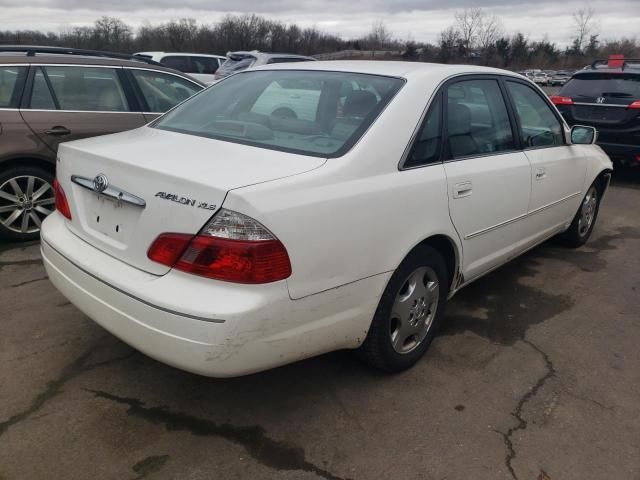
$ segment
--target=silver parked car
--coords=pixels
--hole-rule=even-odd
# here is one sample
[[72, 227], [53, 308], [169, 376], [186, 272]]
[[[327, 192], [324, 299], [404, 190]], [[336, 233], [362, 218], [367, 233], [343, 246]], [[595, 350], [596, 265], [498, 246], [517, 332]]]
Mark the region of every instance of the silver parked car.
[[215, 80], [219, 80], [237, 72], [253, 67], [270, 64], [310, 61], [317, 61], [313, 57], [291, 54], [267, 53], [256, 51], [237, 51], [237, 52], [227, 52], [227, 60], [220, 66], [215, 75]]

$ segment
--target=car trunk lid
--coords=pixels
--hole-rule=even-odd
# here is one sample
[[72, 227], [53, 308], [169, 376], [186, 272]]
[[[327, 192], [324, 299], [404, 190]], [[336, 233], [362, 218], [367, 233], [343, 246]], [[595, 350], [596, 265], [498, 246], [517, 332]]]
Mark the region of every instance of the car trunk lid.
[[[229, 190], [306, 172], [322, 165], [326, 159], [299, 155], [144, 127], [140, 129], [99, 138], [62, 144], [59, 151], [58, 178], [71, 204], [72, 220], [67, 224], [74, 233], [98, 249], [139, 269], [158, 275], [165, 274], [170, 268], [147, 259], [147, 250], [157, 236], [164, 232], [190, 233], [195, 235], [221, 206]], [[106, 180], [107, 186], [100, 194], [94, 190], [103, 188]]]

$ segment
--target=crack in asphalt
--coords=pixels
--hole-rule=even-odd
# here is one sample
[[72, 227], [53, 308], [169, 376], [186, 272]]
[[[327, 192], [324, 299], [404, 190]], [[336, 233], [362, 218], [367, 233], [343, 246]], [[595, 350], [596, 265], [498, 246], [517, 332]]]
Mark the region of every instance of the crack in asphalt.
[[564, 392], [568, 395], [574, 398], [582, 401], [591, 403], [599, 407], [604, 410], [615, 411], [615, 407], [606, 405], [599, 401], [592, 398], [586, 396], [582, 396], [565, 389]]
[[513, 461], [516, 457], [516, 453], [512, 438], [513, 434], [520, 430], [526, 430], [528, 423], [523, 417], [522, 411], [526, 403], [535, 396], [548, 380], [556, 375], [556, 371], [554, 366], [548, 355], [536, 345], [528, 340], [524, 339], [522, 341], [528, 345], [541, 355], [545, 363], [546, 371], [544, 375], [538, 379], [536, 383], [521, 397], [517, 404], [515, 410], [510, 413], [518, 422], [516, 426], [510, 428], [505, 432], [497, 431], [503, 438], [504, 443], [507, 449], [507, 454], [505, 458], [505, 464], [511, 475], [514, 480], [519, 480], [513, 467]]
[[167, 455], [160, 455], [158, 456], [149, 456], [138, 462], [132, 467], [133, 471], [139, 475], [134, 480], [141, 480], [145, 478], [150, 474], [154, 473], [162, 469], [171, 456]]
[[11, 261], [0, 261], [0, 269], [1, 271], [4, 267], [11, 266], [21, 266], [38, 265], [42, 265], [42, 261], [39, 257], [38, 259], [19, 260]]
[[3, 288], [16, 288], [29, 284], [46, 280], [49, 278], [46, 276], [44, 277], [40, 277], [35, 279], [29, 280], [15, 284], [11, 284]]
[[274, 439], [267, 436], [264, 428], [258, 425], [252, 426], [236, 426], [228, 424], [221, 424], [184, 413], [170, 410], [166, 406], [150, 407], [145, 406], [146, 402], [135, 398], [123, 397], [99, 390], [84, 389], [85, 391], [93, 393], [95, 397], [111, 401], [122, 405], [128, 406], [127, 415], [141, 418], [153, 424], [164, 424], [166, 430], [170, 432], [177, 431], [186, 431], [195, 436], [214, 436], [222, 438], [241, 446], [257, 461], [266, 466], [277, 470], [300, 471], [312, 473], [328, 480], [349, 480], [337, 476], [306, 460], [304, 448]]
[[127, 359], [136, 353], [135, 350], [126, 355], [110, 359], [95, 363], [86, 363], [95, 349], [94, 347], [64, 367], [57, 378], [47, 383], [45, 389], [32, 400], [30, 404], [25, 410], [10, 417], [6, 420], [0, 422], [0, 438], [11, 427], [16, 424], [27, 419], [33, 414], [42, 408], [47, 402], [61, 393], [61, 390], [65, 383], [78, 376], [94, 369]]

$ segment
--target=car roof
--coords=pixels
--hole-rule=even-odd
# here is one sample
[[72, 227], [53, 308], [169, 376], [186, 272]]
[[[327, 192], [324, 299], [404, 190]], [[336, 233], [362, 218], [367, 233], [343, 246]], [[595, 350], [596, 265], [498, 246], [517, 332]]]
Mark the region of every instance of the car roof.
[[221, 55], [202, 53], [180, 52], [153, 51], [146, 51], [142, 52], [137, 52], [132, 55], [148, 55], [152, 56], [159, 55], [185, 56], [198, 56], [202, 57], [223, 58], [227, 58], [223, 55]]
[[611, 55], [609, 59], [605, 60], [596, 60], [591, 65], [587, 66], [581, 70], [577, 71], [574, 75], [591, 75], [599, 73], [608, 74], [612, 73], [621, 74], [621, 73], [628, 74], [628, 73], [635, 74], [640, 73], [640, 59], [634, 58], [626, 58], [621, 55]]
[[252, 70], [302, 70], [331, 71], [351, 73], [359, 73], [390, 76], [403, 78], [431, 76], [438, 77], [449, 77], [454, 75], [471, 73], [480, 74], [499, 74], [522, 78], [526, 78], [511, 71], [488, 67], [469, 65], [439, 64], [434, 63], [391, 61], [340, 60], [326, 61], [270, 64], [253, 68]]
[[40, 54], [30, 55], [11, 52], [0, 52], [0, 65], [5, 64], [53, 64], [76, 65], [94, 65], [103, 66], [126, 67], [160, 71], [175, 74], [187, 78], [195, 83], [202, 84], [198, 80], [177, 71], [163, 66], [147, 63], [133, 59], [129, 60], [123, 59], [77, 55], [53, 54]]

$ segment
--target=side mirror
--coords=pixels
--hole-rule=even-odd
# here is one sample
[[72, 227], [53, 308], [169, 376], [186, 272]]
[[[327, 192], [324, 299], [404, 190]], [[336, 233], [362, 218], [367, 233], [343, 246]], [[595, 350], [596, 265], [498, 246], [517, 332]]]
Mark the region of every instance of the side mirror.
[[572, 144], [592, 144], [596, 143], [597, 137], [597, 130], [593, 127], [576, 125], [571, 128], [570, 138]]

